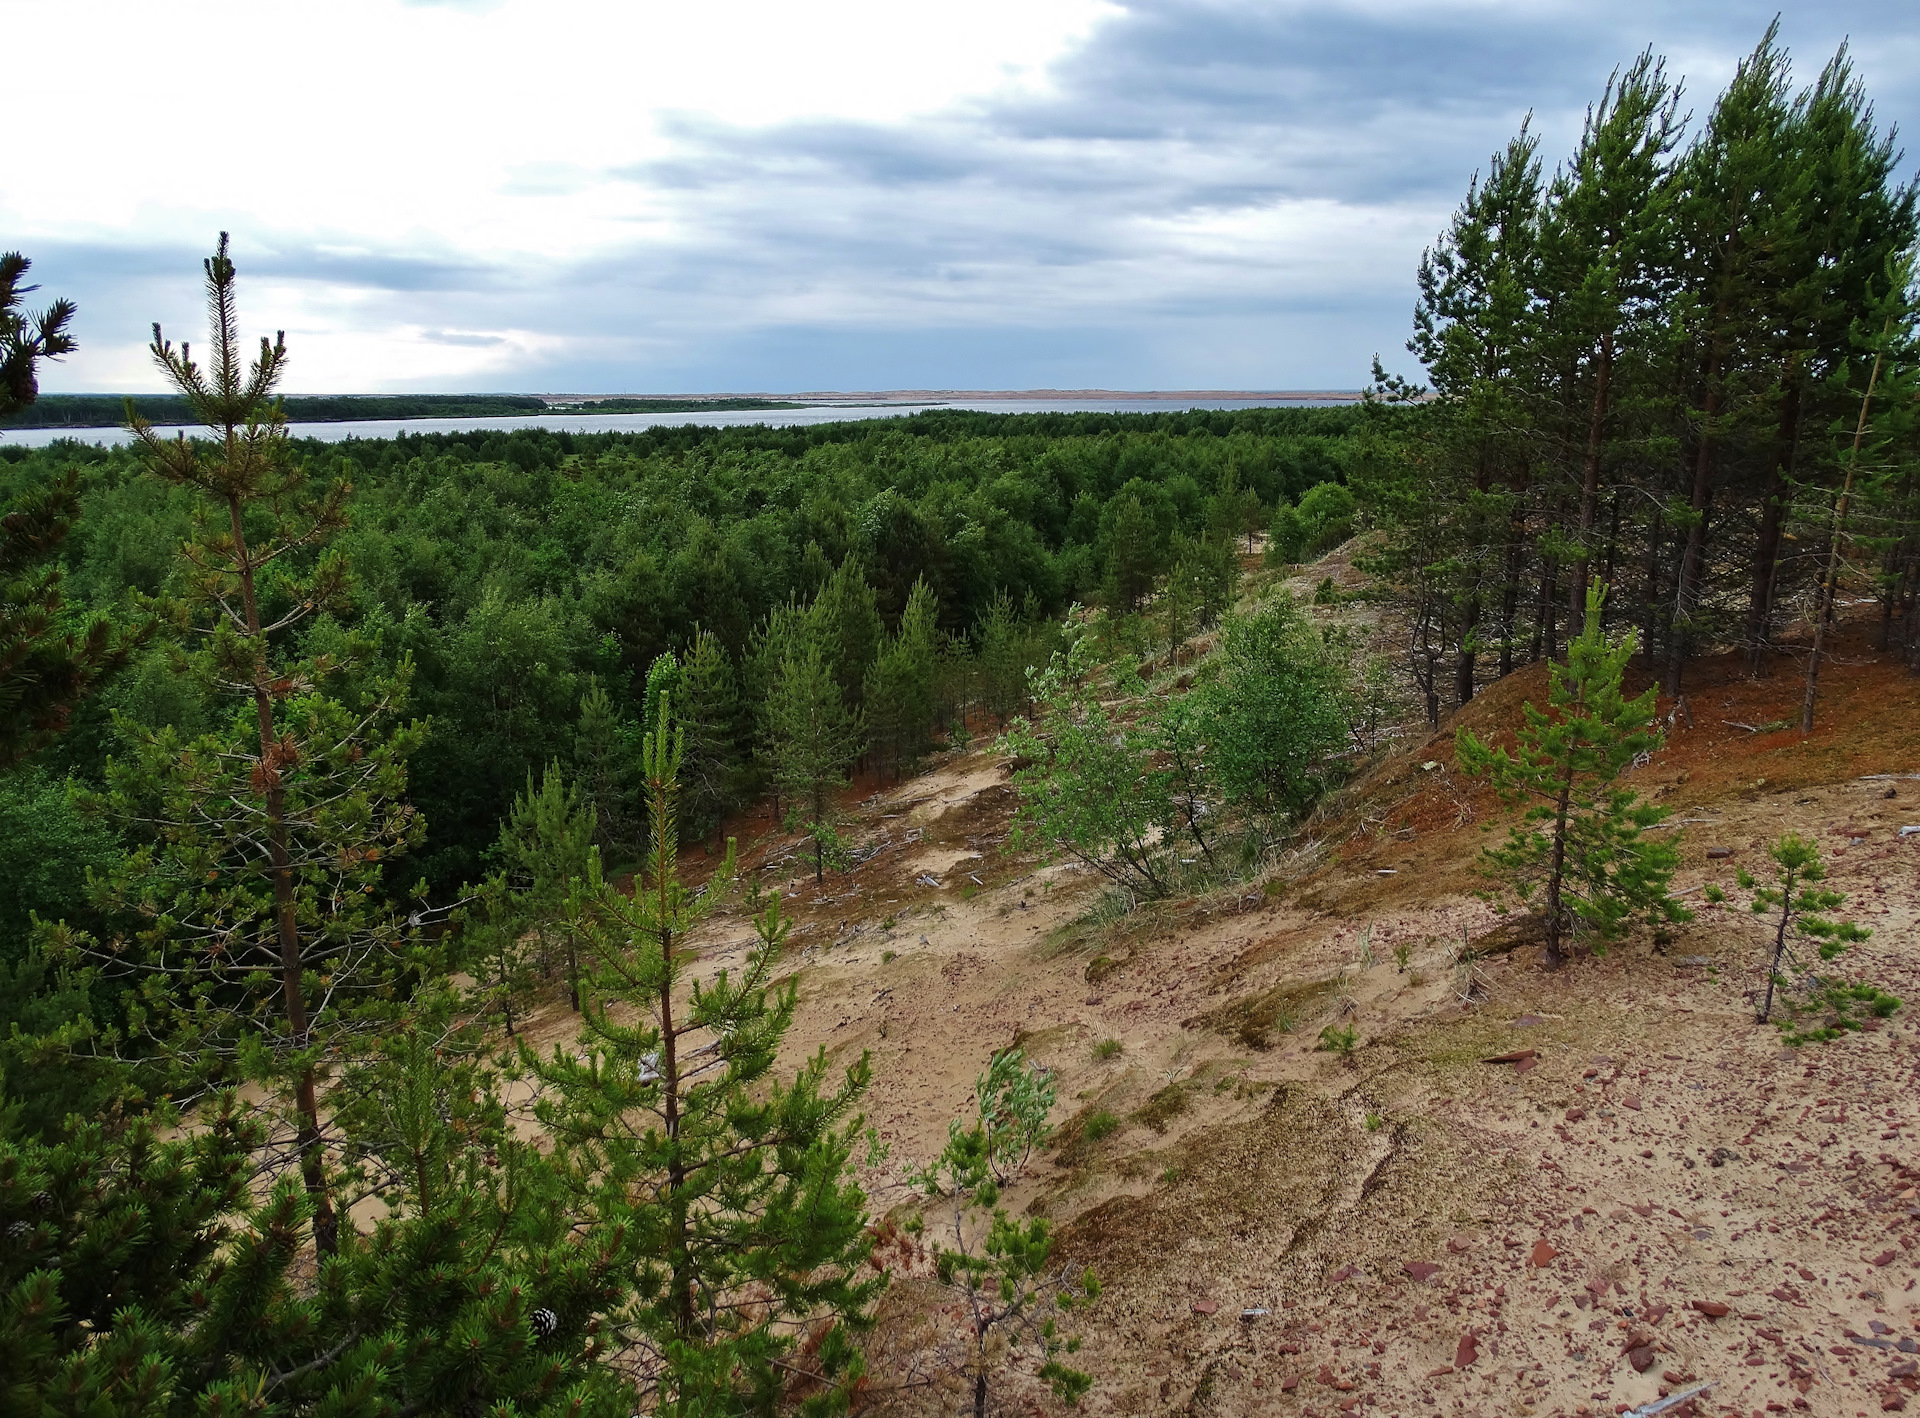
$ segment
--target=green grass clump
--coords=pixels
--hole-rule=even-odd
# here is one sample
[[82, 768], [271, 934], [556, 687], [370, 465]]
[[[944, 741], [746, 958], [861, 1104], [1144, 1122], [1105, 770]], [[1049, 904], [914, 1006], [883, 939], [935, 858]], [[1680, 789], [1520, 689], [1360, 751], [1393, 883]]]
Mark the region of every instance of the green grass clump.
[[1115, 1038], [1107, 1038], [1094, 1045], [1092, 1049], [1092, 1056], [1097, 1060], [1104, 1061], [1111, 1060], [1119, 1056], [1123, 1051], [1122, 1042]]
[[1120, 1119], [1110, 1111], [1103, 1109], [1095, 1112], [1087, 1118], [1082, 1130], [1082, 1137], [1089, 1143], [1097, 1143], [1118, 1131], [1121, 1125]]

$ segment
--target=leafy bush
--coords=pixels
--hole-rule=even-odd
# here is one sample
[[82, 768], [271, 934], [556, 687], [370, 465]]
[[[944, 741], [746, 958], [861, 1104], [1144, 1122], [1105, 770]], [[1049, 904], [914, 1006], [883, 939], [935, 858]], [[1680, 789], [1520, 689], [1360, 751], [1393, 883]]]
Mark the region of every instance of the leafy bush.
[[1208, 770], [1224, 798], [1269, 835], [1308, 809], [1326, 787], [1334, 754], [1345, 745], [1349, 732], [1346, 672], [1292, 598], [1285, 596], [1272, 598], [1254, 610], [1225, 620], [1216, 671], [1193, 691], [1201, 736], [1208, 746]]
[[1057, 1098], [1057, 1085], [1048, 1071], [1028, 1062], [1022, 1050], [1009, 1048], [994, 1056], [986, 1073], [975, 1080], [980, 1126], [987, 1138], [989, 1163], [1002, 1182], [1021, 1168], [1047, 1133], [1047, 1119]]

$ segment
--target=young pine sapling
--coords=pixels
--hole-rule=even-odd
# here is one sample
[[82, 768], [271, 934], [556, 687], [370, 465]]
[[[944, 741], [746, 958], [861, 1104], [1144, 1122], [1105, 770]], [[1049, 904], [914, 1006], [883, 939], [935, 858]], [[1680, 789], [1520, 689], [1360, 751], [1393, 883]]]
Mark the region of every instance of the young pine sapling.
[[[1766, 987], [1755, 1022], [1768, 1023], [1773, 1011], [1776, 989], [1790, 985], [1790, 971], [1799, 972], [1802, 963], [1794, 956], [1793, 943], [1797, 936], [1813, 943], [1822, 964], [1834, 960], [1852, 944], [1868, 939], [1872, 931], [1851, 921], [1830, 919], [1826, 914], [1843, 903], [1845, 894], [1819, 886], [1827, 874], [1817, 846], [1812, 840], [1790, 831], [1768, 846], [1768, 855], [1776, 870], [1772, 882], [1763, 886], [1743, 868], [1738, 874], [1739, 885], [1753, 893], [1750, 909], [1757, 916], [1770, 917], [1774, 928]], [[1809, 1006], [1788, 1007], [1796, 1016], [1812, 1010], [1827, 1010], [1832, 1023], [1803, 1030], [1782, 1021], [1789, 1044], [1836, 1038], [1842, 1032], [1859, 1027], [1851, 1011], [1860, 1004], [1883, 1018], [1899, 1006], [1899, 1000], [1870, 986], [1816, 979], [1809, 968], [1805, 973], [1814, 989]]]
[[1532, 801], [1521, 822], [1511, 828], [1504, 844], [1482, 852], [1482, 869], [1542, 917], [1549, 969], [1564, 963], [1566, 941], [1577, 930], [1604, 941], [1617, 938], [1636, 914], [1662, 923], [1686, 920], [1690, 915], [1667, 891], [1679, 860], [1676, 844], [1645, 835], [1668, 816], [1668, 810], [1645, 802], [1617, 780], [1636, 758], [1659, 749], [1663, 738], [1653, 725], [1655, 689], [1629, 700], [1622, 691], [1623, 674], [1636, 646], [1632, 633], [1609, 639], [1603, 629], [1604, 588], [1597, 580], [1589, 587], [1583, 631], [1568, 644], [1568, 663], [1550, 665], [1550, 714], [1527, 702], [1514, 751], [1491, 747], [1466, 730], [1456, 738], [1458, 762], [1470, 774], [1488, 777], [1504, 802]]
[[[962, 1132], [956, 1125], [942, 1154], [911, 1179], [931, 1196], [951, 1202], [950, 1245], [935, 1241], [930, 1250], [935, 1278], [957, 1299], [963, 1327], [959, 1348], [937, 1356], [969, 1386], [973, 1418], [986, 1418], [991, 1380], [1004, 1366], [1027, 1354], [1038, 1360], [1037, 1374], [1062, 1400], [1074, 1405], [1091, 1385], [1091, 1376], [1068, 1366], [1061, 1357], [1078, 1352], [1080, 1338], [1061, 1333], [1061, 1320], [1097, 1298], [1100, 1285], [1090, 1268], [1078, 1280], [1050, 1267], [1055, 1239], [1045, 1218], [1013, 1219], [1000, 1204], [993, 1145], [984, 1123]], [[926, 1221], [917, 1217], [909, 1231], [923, 1233]]]

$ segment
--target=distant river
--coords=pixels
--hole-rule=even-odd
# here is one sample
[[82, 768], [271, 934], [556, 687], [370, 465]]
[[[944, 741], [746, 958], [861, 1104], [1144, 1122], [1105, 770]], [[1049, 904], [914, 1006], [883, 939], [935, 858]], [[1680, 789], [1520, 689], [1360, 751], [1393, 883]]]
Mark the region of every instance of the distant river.
[[[831, 422], [903, 416], [935, 408], [953, 408], [996, 413], [1085, 412], [1173, 412], [1199, 408], [1232, 410], [1273, 407], [1325, 407], [1352, 403], [1350, 398], [1192, 401], [1143, 399], [1072, 401], [995, 400], [913, 405], [841, 405], [769, 410], [603, 414], [557, 411], [544, 414], [474, 418], [352, 421], [290, 424], [293, 435], [329, 441], [391, 438], [402, 432], [417, 434], [534, 428], [581, 433], [635, 431], [662, 426], [754, 426], [789, 427]], [[97, 444], [117, 445], [129, 441], [131, 435], [123, 429], [0, 429], [0, 442], [40, 447], [64, 437]]]

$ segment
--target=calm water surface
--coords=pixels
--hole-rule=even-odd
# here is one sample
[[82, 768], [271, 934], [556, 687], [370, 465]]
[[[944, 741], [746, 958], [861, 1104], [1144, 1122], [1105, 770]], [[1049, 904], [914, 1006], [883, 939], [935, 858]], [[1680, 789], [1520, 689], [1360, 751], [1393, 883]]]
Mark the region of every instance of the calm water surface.
[[[289, 426], [293, 435], [329, 441], [391, 438], [403, 432], [416, 434], [533, 428], [581, 433], [635, 431], [661, 426], [756, 426], [789, 427], [831, 422], [905, 416], [933, 408], [954, 408], [996, 413], [1081, 412], [1173, 412], [1199, 408], [1236, 410], [1247, 408], [1336, 406], [1354, 401], [1346, 399], [1276, 399], [1200, 401], [1158, 400], [1042, 401], [1008, 400], [909, 405], [821, 406], [792, 409], [739, 411], [588, 414], [570, 411], [503, 417], [294, 423]], [[123, 429], [55, 429], [0, 430], [0, 442], [40, 447], [64, 437], [108, 446], [126, 443], [132, 436]]]

